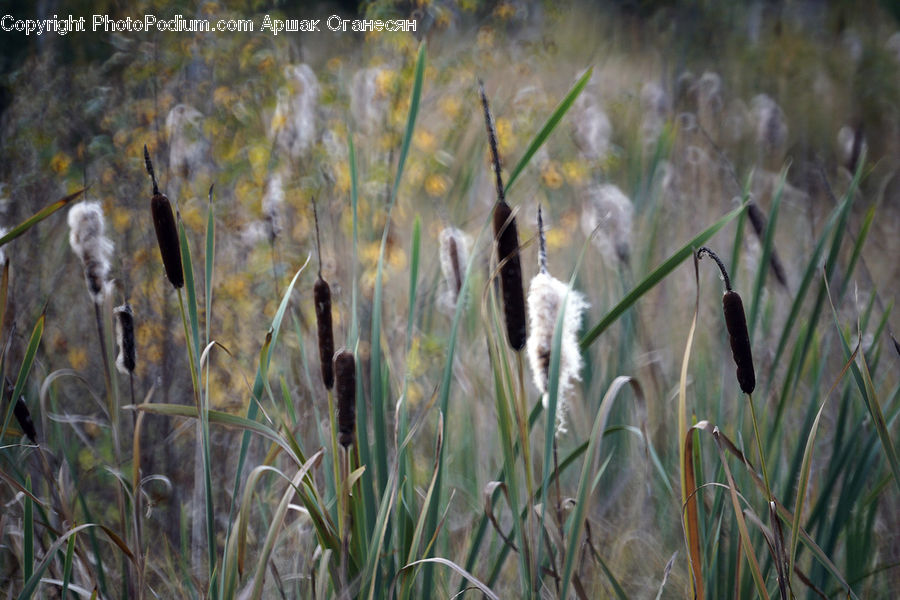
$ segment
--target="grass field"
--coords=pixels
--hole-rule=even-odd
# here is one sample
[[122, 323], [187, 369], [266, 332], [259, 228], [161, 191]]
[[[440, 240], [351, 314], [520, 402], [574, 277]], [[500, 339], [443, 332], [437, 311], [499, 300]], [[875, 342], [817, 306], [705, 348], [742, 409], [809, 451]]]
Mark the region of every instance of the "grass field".
[[[295, 11], [276, 5], [142, 3], [132, 14], [254, 19], [255, 33], [88, 33], [26, 39], [4, 31], [0, 109], [0, 248], [6, 260], [0, 282], [1, 370], [6, 379], [0, 437], [0, 585], [3, 597], [196, 598], [643, 598], [891, 598], [900, 584], [900, 352], [892, 310], [900, 276], [900, 20], [889, 3], [607, 3], [475, 2], [369, 3], [359, 12], [326, 5]], [[417, 18], [417, 32], [273, 34], [259, 30], [265, 16], [289, 18]], [[57, 13], [126, 15], [114, 7], [71, 2]]]

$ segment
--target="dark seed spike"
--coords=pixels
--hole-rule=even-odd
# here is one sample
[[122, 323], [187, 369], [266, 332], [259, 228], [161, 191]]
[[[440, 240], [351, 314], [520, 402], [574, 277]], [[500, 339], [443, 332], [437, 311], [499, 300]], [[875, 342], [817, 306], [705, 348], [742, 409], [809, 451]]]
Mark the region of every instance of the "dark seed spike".
[[163, 263], [167, 277], [172, 285], [176, 288], [184, 287], [184, 278], [180, 252], [180, 243], [178, 237], [175, 217], [168, 199], [165, 195], [157, 193], [151, 198], [151, 210], [155, 229]]
[[154, 196], [159, 194], [159, 190], [152, 163], [146, 143], [143, 148], [144, 152], [145, 166], [147, 171], [151, 178], [153, 186], [153, 192]]
[[525, 302], [516, 223], [510, 207], [505, 201], [499, 201], [494, 208], [493, 224], [500, 268], [500, 278], [508, 340], [513, 350], [518, 351], [526, 346], [526, 319]]
[[727, 290], [723, 297], [723, 306], [725, 319], [734, 361], [736, 365], [736, 374], [741, 389], [744, 393], [751, 394], [755, 388], [755, 373], [753, 363], [750, 340], [742, 301], [738, 293], [732, 290]]
[[121, 368], [129, 373], [133, 373], [136, 366], [136, 353], [133, 312], [132, 307], [126, 302], [124, 305], [117, 307], [114, 312], [118, 320], [117, 325], [118, 341], [120, 353], [116, 363], [118, 367], [121, 363]]
[[455, 236], [450, 236], [448, 245], [450, 258], [454, 279], [454, 286], [455, 284], [454, 294], [457, 299], [461, 291], [462, 283], [462, 276], [461, 267], [459, 259], [459, 251], [457, 245]]
[[318, 346], [323, 383], [328, 390], [332, 389], [334, 384], [334, 374], [332, 362], [334, 355], [334, 348], [332, 318], [331, 294], [329, 285], [320, 275], [314, 285], [314, 298], [317, 326]]
[[548, 273], [547, 262], [546, 241], [543, 224], [542, 213], [542, 208], [539, 203], [538, 208], [537, 223], [538, 221], [539, 250], [539, 268], [542, 273]]
[[717, 264], [720, 270], [724, 280], [726, 289], [726, 292], [732, 290], [730, 279], [726, 269], [723, 263], [716, 253], [704, 246], [697, 250], [697, 255], [698, 259], [702, 258], [703, 254], [710, 256]]
[[[747, 215], [756, 234], [758, 239], [762, 242], [764, 238], [767, 221], [761, 210], [755, 202], [749, 202], [747, 208]], [[777, 252], [773, 246], [770, 256], [770, 265], [775, 276], [778, 281], [783, 287], [787, 287], [787, 279], [785, 271]]]
[[499, 155], [496, 131], [495, 127], [484, 88], [483, 82], [479, 79], [479, 90], [482, 103], [494, 170], [496, 178], [497, 196], [499, 202], [503, 202], [505, 198], [504, 188], [502, 180], [500, 159]]
[[352, 352], [345, 350], [341, 350], [334, 355], [334, 363], [337, 403], [337, 414], [339, 441], [342, 446], [346, 447], [354, 443], [356, 420], [355, 410], [356, 396], [356, 383], [355, 360]]

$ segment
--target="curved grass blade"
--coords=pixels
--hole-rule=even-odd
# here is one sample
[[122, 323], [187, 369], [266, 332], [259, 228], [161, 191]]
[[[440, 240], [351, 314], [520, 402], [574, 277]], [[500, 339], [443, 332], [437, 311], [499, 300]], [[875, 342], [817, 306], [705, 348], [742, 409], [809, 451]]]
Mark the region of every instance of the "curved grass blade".
[[251, 596], [253, 600], [261, 598], [266, 569], [280, 529], [288, 509], [289, 504], [295, 493], [299, 493], [298, 487], [310, 469], [314, 468], [321, 460], [324, 455], [324, 449], [321, 449], [312, 456], [305, 463], [290, 482], [290, 486], [283, 495], [281, 500], [272, 518], [257, 565]]
[[[269, 332], [269, 340], [267, 344], [270, 350], [276, 345], [282, 321], [294, 287], [300, 275], [304, 271], [310, 260], [309, 254], [305, 262], [296, 273], [285, 291], [281, 302], [272, 322]], [[269, 350], [261, 360], [255, 378], [251, 395], [251, 400], [248, 407], [247, 420], [255, 421], [259, 408], [259, 402], [263, 395], [271, 354]], [[242, 437], [240, 450], [233, 489], [231, 507], [229, 511], [228, 531], [233, 523], [235, 505], [233, 500], [238, 498], [242, 473], [250, 438], [250, 431], [245, 431]]]
[[130, 550], [121, 538], [110, 529], [102, 525], [94, 523], [86, 523], [73, 528], [58, 538], [48, 547], [43, 559], [37, 566], [30, 578], [26, 580], [22, 590], [17, 597], [18, 600], [27, 600], [33, 597], [34, 593], [41, 581], [42, 575], [54, 558], [56, 553], [63, 544], [70, 538], [80, 531], [91, 528], [98, 528], [105, 533], [114, 544], [120, 548], [127, 558], [133, 561], [134, 557]]
[[25, 221], [13, 228], [0, 238], [0, 247], [20, 236], [33, 226], [51, 215], [79, 197], [85, 192], [87, 188], [83, 188], [49, 205]]
[[593, 67], [590, 67], [579, 79], [562, 100], [526, 149], [522, 156], [510, 173], [504, 188], [505, 193], [509, 191], [513, 184], [535, 154], [557, 126], [583, 90], [592, 75]]
[[734, 512], [738, 525], [743, 550], [751, 567], [751, 571], [759, 597], [768, 600], [769, 596], [766, 587], [750, 537], [739, 501], [737, 488], [726, 459], [720, 438], [718, 427], [714, 427], [713, 434], [729, 486]]
[[729, 222], [742, 213], [747, 205], [741, 205], [725, 215], [691, 240], [672, 255], [644, 279], [614, 307], [593, 327], [581, 338], [580, 345], [582, 350], [586, 349], [632, 305], [670, 273], [693, 253], [693, 249], [702, 245]]
[[451, 561], [443, 558], [436, 557], [434, 558], [427, 558], [418, 560], [408, 564], [403, 567], [400, 572], [410, 569], [420, 564], [427, 563], [432, 563], [444, 565], [449, 567], [471, 582], [483, 595], [492, 600], [499, 600], [499, 597], [493, 591], [464, 569]]
[[605, 424], [611, 410], [613, 403], [621, 389], [626, 385], [630, 385], [637, 397], [643, 399], [643, 391], [637, 381], [631, 377], [619, 376], [611, 384], [601, 402], [599, 410], [593, 426], [579, 482], [574, 511], [567, 528], [567, 541], [564, 564], [561, 579], [561, 598], [568, 598], [568, 591], [580, 545], [581, 533], [586, 516], [592, 489], [591, 482], [593, 475], [597, 470], [595, 464], [599, 455]]

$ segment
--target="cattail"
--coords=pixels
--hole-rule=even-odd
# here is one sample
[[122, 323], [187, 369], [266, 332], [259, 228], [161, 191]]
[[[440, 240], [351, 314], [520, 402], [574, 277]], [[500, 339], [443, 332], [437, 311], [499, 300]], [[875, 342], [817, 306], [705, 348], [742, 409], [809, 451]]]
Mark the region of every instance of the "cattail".
[[314, 285], [314, 298], [317, 323], [318, 343], [323, 383], [328, 390], [332, 389], [334, 382], [334, 374], [331, 361], [329, 357], [334, 355], [334, 347], [332, 323], [331, 294], [329, 285], [320, 275]]
[[14, 415], [20, 427], [25, 435], [30, 439], [32, 443], [37, 443], [37, 433], [29, 411], [23, 397], [13, 400], [12, 395], [14, 391], [14, 386], [10, 379], [6, 378], [7, 393], [10, 395], [10, 401], [14, 403]]
[[109, 278], [110, 258], [113, 251], [113, 243], [104, 236], [105, 226], [102, 207], [98, 202], [83, 202], [76, 205], [69, 210], [67, 219], [70, 230], [69, 241], [72, 248], [83, 264], [85, 277], [89, 293], [95, 303], [102, 304], [105, 296], [111, 287]]
[[452, 227], [446, 227], [441, 232], [439, 238], [439, 253], [441, 269], [447, 286], [446, 304], [451, 308], [455, 308], [461, 290], [468, 258], [468, 236], [460, 230]]
[[169, 151], [169, 170], [185, 179], [203, 170], [209, 150], [209, 144], [203, 133], [203, 114], [193, 107], [186, 104], [178, 104], [171, 109], [167, 116], [165, 125], [168, 139]]
[[717, 263], [725, 283], [726, 289], [723, 299], [723, 306], [725, 319], [734, 361], [736, 365], [736, 374], [741, 389], [745, 394], [750, 394], [754, 391], [756, 382], [750, 342], [744, 308], [739, 294], [732, 289], [730, 280], [724, 265], [717, 255], [707, 247], [701, 247], [697, 252], [697, 259], [701, 259], [703, 254], [707, 254]]
[[276, 107], [269, 130], [269, 137], [281, 152], [295, 160], [303, 157], [315, 144], [316, 136], [315, 116], [320, 86], [313, 70], [306, 64], [287, 65], [284, 70], [286, 86], [278, 90]]
[[116, 366], [120, 373], [125, 374], [133, 374], [136, 364], [136, 351], [133, 314], [132, 307], [127, 303], [114, 308], [116, 337], [119, 350], [116, 361]]
[[493, 227], [496, 241], [504, 310], [508, 340], [513, 350], [518, 351], [525, 347], [526, 339], [525, 305], [516, 221], [511, 208], [505, 201], [496, 133], [483, 85], [479, 82], [481, 97], [496, 180], [498, 200], [493, 212]]
[[760, 94], [751, 99], [751, 105], [756, 127], [756, 140], [759, 145], [768, 155], [779, 151], [785, 146], [788, 136], [788, 129], [785, 115], [776, 101], [766, 94]]
[[582, 93], [574, 106], [572, 139], [583, 157], [592, 161], [603, 161], [611, 151], [612, 126], [598, 99], [591, 93]]
[[574, 382], [579, 380], [583, 362], [579, 348], [577, 336], [583, 312], [588, 306], [582, 294], [572, 289], [565, 283], [551, 276], [547, 271], [541, 216], [539, 208], [539, 232], [541, 249], [539, 253], [540, 272], [531, 280], [528, 296], [529, 326], [530, 330], [527, 343], [527, 351], [535, 385], [541, 393], [544, 409], [548, 409], [548, 387], [550, 363], [554, 333], [559, 314], [565, 304], [561, 335], [556, 421], [556, 434], [566, 433], [565, 418], [568, 398], [574, 386]]
[[159, 191], [148, 149], [145, 144], [144, 149], [145, 164], [148, 173], [151, 177], [153, 185], [153, 196], [151, 200], [151, 210], [158, 242], [165, 271], [168, 279], [175, 288], [180, 288], [184, 286], [184, 278], [180, 252], [180, 245], [177, 232], [175, 217], [168, 198]]
[[591, 236], [592, 242], [604, 258], [612, 264], [616, 259], [624, 263], [629, 263], [634, 209], [630, 199], [615, 184], [600, 184], [589, 187], [584, 193], [585, 203], [581, 220], [582, 230], [586, 236]]
[[333, 359], [335, 376], [337, 404], [337, 413], [339, 441], [342, 446], [346, 447], [354, 443], [356, 418], [355, 412], [356, 394], [356, 376], [355, 361], [353, 353], [347, 350], [340, 350], [335, 354]]
[[328, 390], [332, 389], [334, 382], [334, 374], [332, 360], [334, 356], [334, 349], [331, 302], [331, 290], [327, 282], [323, 279], [321, 271], [321, 258], [319, 238], [319, 229], [315, 199], [313, 203], [314, 218], [316, 230], [316, 244], [319, 267], [318, 277], [314, 285], [314, 299], [317, 325], [318, 345], [323, 383]]

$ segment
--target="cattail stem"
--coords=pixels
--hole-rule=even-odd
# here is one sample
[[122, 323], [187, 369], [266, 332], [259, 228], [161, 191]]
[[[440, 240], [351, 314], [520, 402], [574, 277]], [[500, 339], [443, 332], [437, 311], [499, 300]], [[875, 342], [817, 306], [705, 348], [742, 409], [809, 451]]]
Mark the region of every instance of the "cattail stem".
[[767, 500], [771, 502], [773, 499], [765, 461], [764, 452], [759, 431], [756, 413], [753, 401], [752, 394], [748, 394], [749, 402], [751, 410], [751, 414], [758, 451], [762, 470], [764, 478], [767, 496]]
[[154, 170], [147, 146], [145, 143], [143, 150], [144, 152], [145, 166], [148, 173], [151, 178], [153, 187], [153, 195], [158, 195], [159, 193], [158, 185]]
[[338, 514], [338, 519], [339, 531], [343, 531], [343, 518], [344, 520], [343, 508], [340, 504], [342, 501], [341, 456], [339, 452], [337, 433], [337, 416], [335, 412], [333, 393], [331, 389], [327, 389], [327, 397], [332, 458], [335, 493], [339, 505]]
[[[533, 469], [530, 450], [530, 440], [526, 400], [527, 396], [524, 379], [524, 360], [522, 351], [516, 353], [517, 361], [518, 389], [516, 395], [515, 410], [519, 427], [526, 483], [527, 498], [532, 499], [534, 495], [534, 486]], [[528, 576], [530, 581], [534, 584], [535, 571], [534, 558], [530, 549], [529, 539], [535, 532], [534, 514], [532, 510], [528, 510], [526, 520], [526, 532], [523, 536], [523, 548], [525, 560], [529, 570]]]
[[539, 264], [540, 273], [548, 273], [547, 262], [546, 240], [544, 231], [542, 215], [542, 208], [540, 204], [538, 206], [538, 213], [537, 218], [538, 226], [539, 248], [538, 260]]
[[700, 259], [704, 253], [705, 254], [714, 260], [718, 266], [725, 283], [726, 291], [732, 291], [732, 288], [730, 279], [724, 264], [715, 252], [705, 246], [697, 249], [697, 258]]

